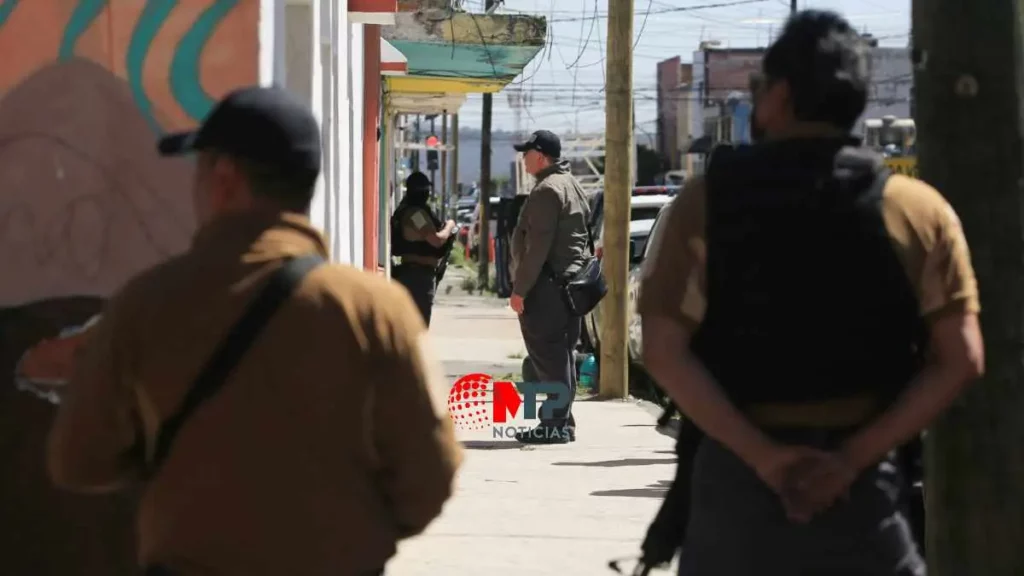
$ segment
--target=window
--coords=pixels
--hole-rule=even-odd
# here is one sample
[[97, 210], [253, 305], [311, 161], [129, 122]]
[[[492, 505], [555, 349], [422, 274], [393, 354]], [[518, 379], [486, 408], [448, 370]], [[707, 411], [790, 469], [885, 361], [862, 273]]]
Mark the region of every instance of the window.
[[630, 219], [632, 221], [647, 220], [652, 220], [656, 219], [661, 208], [660, 206], [651, 206], [647, 207], [635, 207], [631, 208]]

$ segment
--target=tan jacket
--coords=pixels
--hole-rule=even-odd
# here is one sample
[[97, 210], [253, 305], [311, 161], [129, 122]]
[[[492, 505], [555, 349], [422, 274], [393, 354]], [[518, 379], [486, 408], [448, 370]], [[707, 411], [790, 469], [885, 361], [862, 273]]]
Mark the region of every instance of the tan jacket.
[[[200, 408], [182, 429], [160, 473], [146, 485], [137, 519], [141, 564], [161, 563], [184, 574], [253, 575], [353, 575], [379, 570], [395, 552], [398, 539], [421, 532], [440, 512], [450, 493], [461, 455], [442, 401], [446, 391], [436, 363], [425, 355], [425, 326], [406, 291], [397, 286], [346, 266], [329, 265], [313, 271], [289, 302], [282, 306], [219, 393]], [[137, 479], [152, 452], [156, 428], [175, 410], [203, 363], [284, 256], [326, 252], [321, 236], [303, 218], [244, 215], [223, 219], [199, 232], [190, 251], [136, 277], [110, 301], [98, 326], [91, 332], [51, 434], [48, 463], [53, 480], [62, 487], [84, 491], [110, 491]]]
[[587, 223], [591, 216], [585, 193], [572, 175], [568, 161], [561, 161], [537, 175], [538, 182], [523, 205], [511, 239], [511, 269], [514, 294], [526, 297], [540, 276], [547, 273], [544, 268], [545, 262], [554, 274], [565, 277], [575, 272], [585, 263], [590, 251], [588, 246]]

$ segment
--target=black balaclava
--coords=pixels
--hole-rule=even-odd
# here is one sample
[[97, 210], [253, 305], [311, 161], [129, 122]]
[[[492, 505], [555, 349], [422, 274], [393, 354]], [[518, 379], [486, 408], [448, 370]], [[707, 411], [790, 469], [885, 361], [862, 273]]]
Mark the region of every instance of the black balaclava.
[[427, 176], [423, 172], [416, 171], [409, 175], [405, 182], [406, 190], [406, 194], [403, 202], [412, 205], [425, 206], [429, 200], [432, 189], [432, 184]]

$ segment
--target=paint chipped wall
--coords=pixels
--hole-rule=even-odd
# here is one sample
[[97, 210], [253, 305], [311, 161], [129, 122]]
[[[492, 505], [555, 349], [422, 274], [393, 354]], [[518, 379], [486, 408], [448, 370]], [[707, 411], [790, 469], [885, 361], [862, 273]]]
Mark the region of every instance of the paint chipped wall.
[[58, 335], [91, 319], [101, 308], [105, 297], [138, 271], [185, 249], [194, 230], [190, 193], [191, 167], [189, 161], [159, 159], [154, 148], [157, 133], [194, 127], [217, 99], [233, 88], [258, 81], [258, 0], [0, 0], [0, 268], [0, 468], [18, 472], [0, 475], [0, 509], [7, 529], [0, 541], [0, 574], [135, 574], [132, 544], [132, 497], [82, 497], [52, 491], [43, 469], [44, 442], [53, 414], [53, 405], [14, 388], [12, 380], [18, 360], [28, 358], [22, 367], [48, 377], [62, 358]]
[[396, 16], [396, 25], [382, 30], [385, 39], [416, 42], [428, 42], [499, 46], [504, 45], [527, 46], [544, 46], [547, 25], [544, 17], [525, 15], [491, 14], [491, 15], [457, 12], [452, 13], [446, 10], [427, 9], [414, 12], [399, 12]]

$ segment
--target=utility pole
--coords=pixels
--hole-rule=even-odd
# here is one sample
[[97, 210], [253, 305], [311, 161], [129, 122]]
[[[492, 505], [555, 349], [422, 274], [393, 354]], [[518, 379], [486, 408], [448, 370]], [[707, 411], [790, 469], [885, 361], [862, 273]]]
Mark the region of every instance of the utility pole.
[[926, 446], [926, 481], [927, 550], [930, 576], [984, 575], [989, 576], [1018, 576], [1024, 566], [1024, 454], [1020, 444], [1024, 436], [1024, 269], [1022, 265], [1024, 228], [1024, 196], [1020, 193], [1024, 174], [1024, 62], [1020, 57], [1024, 6], [1013, 0], [966, 2], [959, 0], [913, 1], [913, 48], [920, 175], [947, 198], [958, 214], [969, 244], [982, 299], [987, 372], [929, 431]]
[[478, 285], [480, 290], [484, 290], [488, 286], [489, 274], [490, 223], [489, 214], [489, 208], [491, 192], [491, 149], [492, 93], [483, 93], [483, 102], [481, 138], [481, 160], [479, 190], [479, 210], [478, 259]]
[[[435, 169], [432, 165], [428, 167], [430, 171], [430, 180], [431, 184], [435, 189], [437, 188], [436, 173]], [[431, 136], [436, 135], [436, 126], [435, 122], [436, 118], [436, 115], [431, 115], [429, 121], [430, 119], [430, 132]], [[439, 154], [434, 157], [439, 159]]]
[[[492, 103], [493, 95], [488, 92], [483, 94], [481, 141], [481, 164], [479, 188], [479, 208], [478, 263], [478, 288], [481, 292], [488, 287], [489, 279], [490, 220], [489, 215], [491, 191], [491, 161]], [[485, 12], [489, 14], [499, 6], [500, 0], [485, 0]]]
[[[421, 115], [417, 114], [415, 121], [414, 142], [418, 144], [422, 143], [420, 128]], [[420, 171], [420, 153], [418, 149], [413, 151], [413, 163], [411, 171]]]
[[606, 119], [603, 267], [609, 292], [601, 303], [600, 345], [600, 396], [607, 398], [626, 398], [628, 394], [627, 318], [627, 287], [630, 203], [632, 186], [633, 132], [632, 114], [633, 36], [634, 0], [608, 0]]
[[448, 139], [448, 113], [445, 109], [442, 114], [442, 133], [441, 140], [443, 147], [440, 153], [440, 180], [438, 184], [435, 188], [440, 195], [442, 219], [447, 219], [449, 200], [449, 195], [447, 189], [447, 169], [448, 157], [447, 148], [449, 144]]
[[460, 152], [459, 129], [459, 117], [457, 113], [452, 115], [452, 143], [453, 147], [452, 156], [451, 177], [450, 196], [452, 200], [449, 203], [449, 212], [447, 218], [455, 218], [454, 209], [459, 193], [459, 158]]
[[791, 14], [798, 12], [798, 8], [797, 4], [798, 0], [790, 0], [790, 10]]

